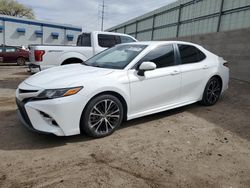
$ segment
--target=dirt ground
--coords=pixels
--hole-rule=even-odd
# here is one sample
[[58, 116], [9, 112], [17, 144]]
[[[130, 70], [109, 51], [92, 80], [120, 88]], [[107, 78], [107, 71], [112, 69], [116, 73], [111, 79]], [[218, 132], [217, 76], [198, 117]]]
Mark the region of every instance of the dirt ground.
[[100, 139], [91, 139], [85, 136], [60, 137], [43, 135], [31, 132], [22, 126], [17, 118], [15, 102], [15, 90], [17, 86], [28, 74], [25, 68], [14, 66], [0, 66], [0, 187], [133, 187], [193, 187], [197, 188], [210, 187], [234, 188], [243, 187], [250, 188], [250, 84], [231, 79], [230, 88], [216, 106], [206, 107], [196, 104], [127, 122], [111, 136]]

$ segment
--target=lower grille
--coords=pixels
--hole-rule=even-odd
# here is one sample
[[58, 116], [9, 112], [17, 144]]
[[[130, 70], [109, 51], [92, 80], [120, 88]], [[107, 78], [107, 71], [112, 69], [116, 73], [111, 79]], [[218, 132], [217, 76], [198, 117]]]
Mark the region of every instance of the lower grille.
[[24, 106], [25, 104], [25, 103], [16, 98], [16, 102], [18, 109], [19, 110], [22, 117], [26, 123], [30, 128], [34, 128], [33, 127], [31, 123], [27, 113]]

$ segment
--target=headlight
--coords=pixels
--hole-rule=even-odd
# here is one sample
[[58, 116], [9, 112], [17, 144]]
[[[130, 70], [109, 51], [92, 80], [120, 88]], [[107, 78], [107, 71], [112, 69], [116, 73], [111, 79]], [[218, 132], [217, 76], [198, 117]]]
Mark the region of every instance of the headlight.
[[70, 96], [75, 94], [79, 92], [83, 87], [73, 87], [75, 88], [70, 88], [54, 89], [49, 89], [45, 90], [37, 96], [37, 98], [42, 99], [51, 99], [63, 97]]

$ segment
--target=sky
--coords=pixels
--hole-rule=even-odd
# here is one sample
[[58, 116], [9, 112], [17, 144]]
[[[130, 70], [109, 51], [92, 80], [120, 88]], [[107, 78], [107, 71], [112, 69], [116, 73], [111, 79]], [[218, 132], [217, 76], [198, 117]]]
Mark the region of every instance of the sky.
[[[23, 4], [33, 9], [35, 13], [36, 19], [40, 20], [60, 23], [65, 24], [69, 24], [82, 27], [83, 31], [92, 31], [101, 29], [101, 10], [102, 0], [17, 0], [18, 2]], [[105, 0], [104, 30], [114, 26], [151, 11], [173, 2], [177, 0]]]

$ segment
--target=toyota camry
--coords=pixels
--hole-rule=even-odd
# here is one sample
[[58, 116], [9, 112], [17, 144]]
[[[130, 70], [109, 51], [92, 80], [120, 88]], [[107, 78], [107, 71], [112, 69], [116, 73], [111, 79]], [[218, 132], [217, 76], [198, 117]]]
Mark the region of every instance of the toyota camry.
[[123, 121], [129, 120], [198, 102], [204, 105], [213, 105], [217, 102], [224, 91], [228, 88], [229, 76], [228, 63], [222, 58], [212, 53], [198, 45], [191, 43], [172, 41], [167, 41], [163, 42], [144, 42], [121, 44], [100, 53], [83, 63], [63, 66], [49, 69], [36, 74], [28, 78], [21, 83], [16, 91], [16, 99], [19, 117], [22, 123], [28, 128], [37, 132], [53, 134], [59, 136], [66, 136], [79, 134], [83, 132], [93, 137], [103, 137], [111, 134], [121, 125]]

